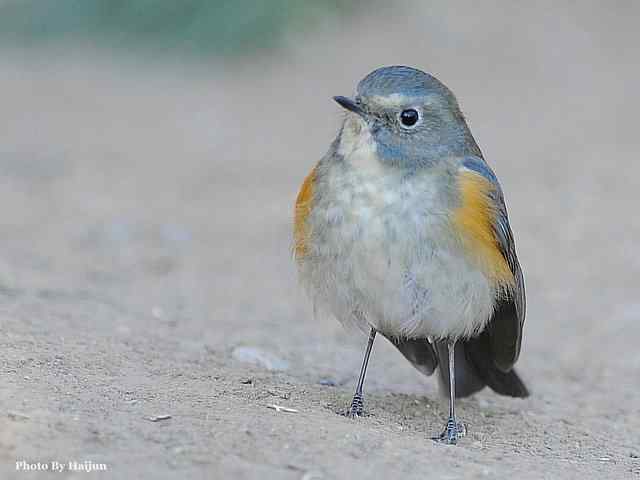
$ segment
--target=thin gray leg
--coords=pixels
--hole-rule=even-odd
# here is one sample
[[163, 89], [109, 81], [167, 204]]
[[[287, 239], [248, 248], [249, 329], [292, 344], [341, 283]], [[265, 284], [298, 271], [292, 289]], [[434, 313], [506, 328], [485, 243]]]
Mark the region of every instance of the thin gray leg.
[[444, 443], [454, 445], [457, 443], [458, 439], [462, 438], [466, 433], [466, 429], [463, 423], [457, 421], [455, 413], [455, 367], [454, 363], [455, 359], [455, 341], [448, 341], [448, 348], [449, 370], [450, 394], [450, 399], [449, 418], [442, 433], [433, 439]]
[[362, 416], [363, 412], [363, 387], [369, 359], [376, 334], [376, 329], [371, 328], [367, 345], [359, 377], [354, 396], [346, 416], [353, 418]]

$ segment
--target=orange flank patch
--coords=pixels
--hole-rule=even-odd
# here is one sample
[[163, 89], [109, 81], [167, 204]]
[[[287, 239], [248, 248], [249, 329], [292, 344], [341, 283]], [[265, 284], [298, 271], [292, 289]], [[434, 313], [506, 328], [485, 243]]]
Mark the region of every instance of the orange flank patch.
[[313, 197], [314, 193], [314, 184], [316, 176], [315, 167], [305, 179], [298, 194], [295, 205], [294, 220], [294, 255], [297, 260], [301, 259], [307, 254], [308, 246], [309, 228], [307, 224], [307, 219], [312, 208]]
[[470, 256], [493, 283], [498, 286], [514, 286], [514, 277], [499, 247], [493, 228], [493, 222], [497, 215], [497, 211], [489, 195], [494, 188], [490, 182], [481, 176], [471, 172], [463, 171], [458, 178], [461, 197], [461, 206], [454, 211], [453, 222], [461, 236], [464, 247]]

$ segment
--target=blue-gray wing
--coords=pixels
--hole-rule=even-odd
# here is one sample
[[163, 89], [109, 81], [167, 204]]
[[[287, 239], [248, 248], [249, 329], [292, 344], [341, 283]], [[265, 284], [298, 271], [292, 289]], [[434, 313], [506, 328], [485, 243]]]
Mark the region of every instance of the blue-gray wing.
[[507, 372], [512, 368], [519, 356], [526, 310], [525, 286], [522, 272], [517, 258], [514, 239], [509, 223], [507, 211], [501, 187], [494, 173], [482, 157], [466, 157], [463, 162], [464, 167], [481, 175], [495, 186], [492, 197], [496, 207], [496, 217], [493, 223], [493, 230], [501, 252], [507, 262], [515, 280], [513, 288], [501, 293], [497, 299], [497, 304], [492, 318], [487, 328], [493, 361], [500, 370]]

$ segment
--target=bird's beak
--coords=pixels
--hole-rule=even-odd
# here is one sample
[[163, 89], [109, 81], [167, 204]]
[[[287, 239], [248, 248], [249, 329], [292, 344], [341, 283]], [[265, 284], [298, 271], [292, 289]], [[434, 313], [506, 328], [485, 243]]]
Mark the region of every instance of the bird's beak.
[[363, 117], [365, 113], [361, 106], [352, 99], [347, 97], [341, 96], [336, 96], [332, 98], [341, 106], [347, 110], [355, 113]]

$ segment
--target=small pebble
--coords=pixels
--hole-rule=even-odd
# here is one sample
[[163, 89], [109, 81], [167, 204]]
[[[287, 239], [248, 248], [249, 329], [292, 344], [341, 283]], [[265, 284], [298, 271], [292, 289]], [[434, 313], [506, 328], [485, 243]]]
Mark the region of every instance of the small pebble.
[[333, 379], [329, 378], [323, 378], [318, 381], [318, 384], [325, 386], [337, 386], [337, 382]]
[[6, 415], [11, 419], [15, 421], [21, 421], [28, 420], [30, 417], [27, 415], [18, 412], [10, 411]]
[[146, 419], [152, 422], [157, 422], [170, 419], [173, 417], [170, 415], [158, 415], [156, 416], [152, 416], [146, 417]]
[[289, 366], [288, 362], [280, 358], [269, 352], [253, 347], [236, 347], [232, 352], [233, 358], [239, 361], [253, 364], [261, 366], [269, 370], [276, 371], [288, 370]]
[[294, 413], [298, 413], [298, 410], [274, 404], [270, 405], [266, 407], [269, 408], [273, 409], [277, 412]]

